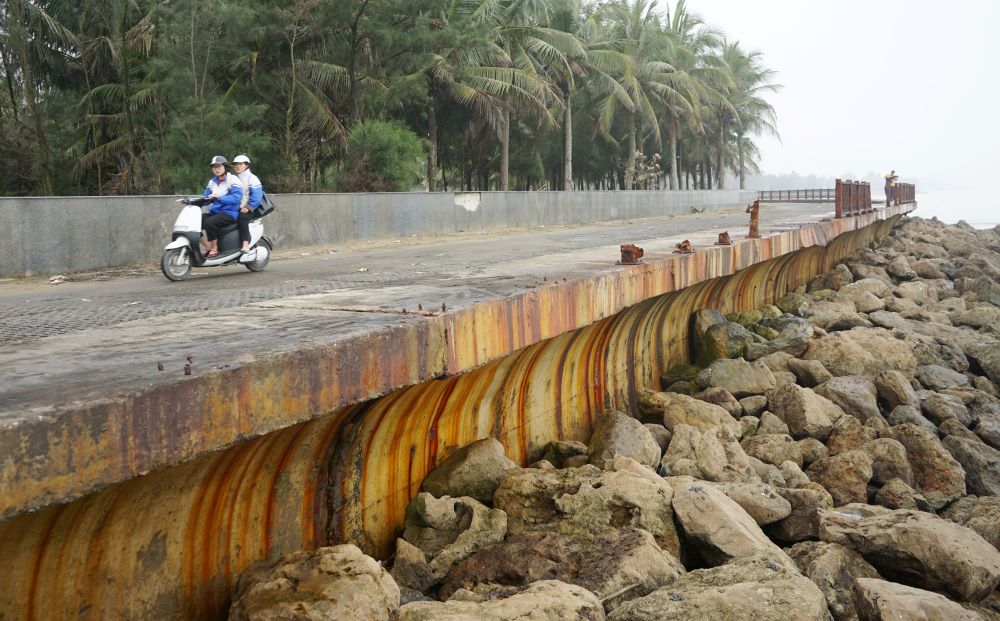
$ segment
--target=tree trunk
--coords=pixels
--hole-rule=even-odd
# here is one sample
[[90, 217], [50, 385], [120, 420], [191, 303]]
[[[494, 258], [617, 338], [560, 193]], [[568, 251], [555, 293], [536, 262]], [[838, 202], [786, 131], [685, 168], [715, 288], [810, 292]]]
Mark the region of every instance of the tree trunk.
[[670, 189], [678, 189], [680, 188], [677, 146], [677, 138], [679, 131], [679, 125], [676, 119], [671, 119], [669, 137], [669, 154], [670, 176]]
[[510, 135], [510, 111], [505, 101], [504, 107], [501, 134], [501, 164], [500, 187], [502, 191], [509, 191], [509, 157]]
[[635, 115], [633, 114], [629, 124], [628, 147], [629, 151], [626, 165], [624, 186], [626, 190], [634, 190], [634, 174], [636, 163], [636, 148]]
[[573, 148], [572, 125], [572, 114], [569, 89], [567, 88], [565, 92], [564, 99], [565, 108], [564, 113], [564, 165], [562, 191], [569, 191], [573, 189], [572, 182], [572, 156]]
[[18, 27], [11, 34], [15, 44], [18, 48], [18, 59], [24, 88], [32, 123], [42, 160], [42, 168], [39, 173], [40, 188], [44, 195], [51, 195], [54, 189], [52, 183], [53, 160], [44, 129], [44, 121], [38, 105], [38, 96], [33, 74], [26, 30], [22, 27]]
[[717, 177], [717, 189], [724, 189], [725, 185], [724, 147], [724, 137], [726, 130], [725, 123], [721, 123], [720, 130], [717, 139], [716, 151], [717, 151], [716, 169]]
[[746, 189], [745, 186], [745, 159], [743, 137], [741, 133], [737, 135], [738, 142], [739, 174], [739, 188], [742, 190]]
[[436, 191], [436, 172], [438, 143], [436, 113], [436, 96], [433, 84], [429, 85], [428, 120], [428, 134], [430, 145], [427, 161], [428, 191], [432, 192]]

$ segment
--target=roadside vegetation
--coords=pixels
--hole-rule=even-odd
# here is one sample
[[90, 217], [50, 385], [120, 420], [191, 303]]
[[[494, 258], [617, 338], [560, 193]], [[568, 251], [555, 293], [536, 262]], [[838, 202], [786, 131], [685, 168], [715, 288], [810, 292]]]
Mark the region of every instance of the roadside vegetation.
[[736, 188], [757, 168], [754, 136], [775, 131], [775, 115], [766, 95], [778, 88], [760, 53], [746, 49], [679, 3], [670, 7], [645, 0], [261, 0], [251, 3], [228, 0], [8, 0], [0, 4], [0, 195], [141, 194], [189, 192], [203, 184], [210, 155], [248, 152], [271, 191], [482, 190]]

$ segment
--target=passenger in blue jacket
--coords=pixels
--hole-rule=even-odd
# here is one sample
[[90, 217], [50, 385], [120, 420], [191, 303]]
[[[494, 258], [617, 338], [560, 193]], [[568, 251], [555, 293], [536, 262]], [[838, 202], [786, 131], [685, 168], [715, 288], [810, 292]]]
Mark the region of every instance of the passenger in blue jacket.
[[255, 209], [260, 205], [263, 198], [264, 192], [259, 178], [250, 171], [250, 160], [246, 154], [240, 154], [233, 159], [233, 167], [244, 190], [240, 205], [238, 217], [239, 235], [242, 246], [241, 252], [246, 253], [249, 249], [250, 238], [249, 225]]
[[207, 213], [202, 215], [202, 226], [205, 231], [209, 248], [205, 255], [206, 258], [213, 258], [218, 256], [217, 242], [221, 228], [236, 222], [239, 214], [241, 200], [243, 196], [243, 189], [239, 178], [228, 171], [228, 161], [224, 156], [218, 155], [212, 158], [211, 165], [213, 176], [206, 186], [203, 196], [210, 197], [215, 199]]

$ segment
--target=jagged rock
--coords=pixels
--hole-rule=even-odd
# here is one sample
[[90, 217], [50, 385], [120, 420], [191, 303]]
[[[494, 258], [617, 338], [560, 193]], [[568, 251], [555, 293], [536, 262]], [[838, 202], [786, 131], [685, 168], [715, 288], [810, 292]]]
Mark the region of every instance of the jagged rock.
[[426, 555], [428, 564], [436, 581], [440, 581], [456, 563], [483, 548], [502, 541], [507, 531], [507, 515], [501, 510], [489, 508], [470, 497], [451, 498], [445, 497], [438, 499], [425, 491], [416, 495], [407, 507], [403, 539], [420, 549]]
[[674, 526], [671, 502], [673, 492], [670, 486], [654, 472], [633, 462], [635, 468], [604, 472], [592, 466], [551, 471], [513, 470], [504, 476], [494, 498], [494, 506], [507, 512], [509, 535], [531, 532], [556, 532], [572, 536], [599, 534], [611, 528], [640, 528], [651, 533], [659, 546], [675, 556], [679, 556], [679, 540]]
[[891, 290], [884, 280], [876, 278], [861, 278], [841, 288], [840, 293], [845, 296], [852, 296], [859, 293], [866, 292], [871, 293], [880, 298], [885, 298], [891, 295]]
[[792, 385], [796, 384], [796, 378], [794, 374], [790, 372], [777, 372], [779, 373], [774, 373], [775, 377], [775, 382], [776, 388], [787, 385]]
[[908, 423], [916, 425], [927, 429], [934, 433], [937, 433], [937, 427], [930, 421], [923, 417], [918, 409], [908, 405], [899, 405], [894, 407], [886, 418], [889, 425], [894, 426]]
[[869, 313], [884, 310], [886, 304], [871, 292], [864, 291], [853, 295], [849, 299], [854, 303], [856, 310], [860, 313]]
[[807, 312], [807, 316], [814, 325], [827, 331], [848, 330], [854, 327], [871, 325], [867, 318], [857, 313], [856, 308], [853, 303], [844, 303], [825, 301], [813, 303]]
[[942, 441], [943, 445], [961, 465], [965, 472], [965, 479], [968, 493], [984, 496], [1000, 496], [1000, 451], [985, 444], [957, 436], [946, 436]]
[[437, 497], [447, 496], [456, 497], [468, 496], [487, 504], [492, 502], [493, 495], [504, 472], [518, 466], [505, 456], [503, 445], [494, 438], [486, 438], [467, 445], [455, 451], [425, 477], [421, 489]]
[[909, 485], [913, 485], [913, 471], [907, 457], [907, 451], [901, 443], [891, 438], [879, 438], [864, 444], [860, 449], [872, 458], [872, 477], [871, 482], [876, 485], [880, 485], [894, 479], [900, 479]]
[[806, 296], [799, 293], [792, 292], [788, 292], [774, 303], [783, 313], [787, 313], [798, 316], [802, 316], [812, 303]]
[[777, 487], [785, 487], [787, 484], [779, 469], [775, 466], [764, 462], [748, 454], [747, 459], [756, 475], [763, 483]]
[[669, 368], [661, 377], [661, 386], [666, 388], [678, 382], [687, 383], [692, 382], [700, 371], [700, 367], [686, 363], [679, 363]]
[[762, 363], [766, 366], [774, 373], [783, 372], [789, 372], [788, 361], [794, 358], [793, 354], [783, 351], [776, 351], [759, 358], [755, 360]]
[[974, 432], [987, 444], [995, 448], [1000, 449], [1000, 410], [994, 410], [992, 411], [981, 411], [977, 413], [978, 420]]
[[829, 493], [822, 489], [801, 486], [797, 488], [776, 489], [778, 493], [791, 504], [791, 512], [789, 516], [767, 527], [767, 532], [771, 537], [783, 542], [796, 542], [808, 539], [815, 539], [818, 535], [819, 520], [818, 515], [819, 510], [834, 506], [832, 498]]
[[755, 416], [760, 417], [767, 407], [767, 400], [765, 396], [761, 395], [753, 395], [739, 400], [739, 403], [743, 411], [744, 415]]
[[[656, 393], [655, 402], [661, 406], [663, 425], [674, 434], [677, 425], [688, 425], [703, 431], [721, 427], [735, 435], [740, 433], [739, 423], [724, 408], [684, 395], [673, 393]], [[653, 396], [647, 396], [647, 402], [653, 402]]]
[[715, 387], [723, 388], [737, 398], [764, 393], [774, 387], [774, 376], [767, 366], [759, 362], [748, 362], [741, 358], [735, 359], [717, 359], [699, 373], [696, 379], [698, 385], [706, 388]]
[[817, 394], [810, 389], [792, 385], [786, 385], [770, 391], [766, 395], [772, 412], [788, 424], [792, 436], [796, 438], [811, 437], [823, 441], [829, 434], [834, 423], [844, 414], [842, 410], [829, 400]]
[[744, 357], [748, 360], [757, 360], [778, 353], [786, 353], [792, 356], [800, 356], [807, 348], [810, 342], [817, 332], [817, 328], [803, 320], [798, 320], [803, 323], [792, 323], [782, 327], [777, 338], [770, 339], [764, 343], [753, 343], [748, 346]]
[[915, 488], [925, 496], [933, 508], [938, 509], [966, 493], [965, 472], [957, 460], [946, 450], [933, 432], [912, 424], [904, 424], [892, 427], [889, 431], [892, 438], [900, 442], [906, 450], [908, 460], [913, 470]]
[[899, 284], [894, 291], [894, 295], [900, 298], [912, 300], [919, 304], [938, 299], [934, 292], [925, 282], [919, 281], [911, 281]]
[[765, 619], [769, 621], [828, 621], [830, 617], [823, 594], [814, 583], [798, 574], [793, 564], [783, 565], [763, 554], [751, 557], [738, 559], [720, 567], [698, 570], [688, 573], [673, 584], [661, 588], [646, 596], [623, 604], [608, 617], [613, 621], [658, 621], [668, 619], [691, 621], [707, 619], [726, 621]]
[[954, 502], [942, 513], [942, 517], [971, 529], [996, 548], [1000, 548], [1000, 498], [967, 496]]
[[945, 420], [949, 418], [957, 419], [962, 425], [967, 427], [974, 423], [972, 417], [967, 408], [961, 400], [952, 395], [936, 393], [932, 393], [923, 402], [923, 412], [928, 419], [938, 426]]
[[565, 467], [565, 461], [573, 457], [582, 456], [586, 457], [588, 452], [588, 446], [582, 442], [576, 441], [560, 441], [550, 441], [546, 446], [541, 459], [549, 462], [557, 468]]
[[469, 601], [459, 598], [460, 590], [448, 602], [422, 601], [409, 603], [399, 609], [398, 621], [539, 621], [549, 619], [577, 619], [583, 621], [604, 621], [606, 617], [603, 606], [597, 596], [582, 587], [553, 580], [546, 580], [533, 583], [525, 589], [505, 598], [479, 601]]
[[926, 499], [901, 479], [897, 478], [888, 481], [876, 492], [873, 499], [876, 504], [891, 509], [908, 509], [932, 512], [933, 511]]
[[588, 454], [590, 463], [600, 467], [617, 456], [629, 457], [646, 466], [654, 468], [659, 464], [661, 452], [651, 433], [638, 420], [614, 410], [608, 410], [597, 417], [590, 442]]
[[811, 481], [808, 477], [796, 463], [792, 461], [786, 461], [779, 465], [779, 471], [786, 483], [785, 487], [796, 488]]
[[743, 410], [741, 404], [733, 395], [723, 388], [717, 387], [709, 387], [693, 395], [694, 398], [724, 408], [733, 418], [738, 418], [743, 415]]
[[917, 369], [916, 377], [921, 384], [931, 390], [942, 390], [953, 387], [964, 386], [969, 386], [969, 379], [963, 374], [939, 365], [931, 364], [919, 366]]
[[661, 461], [662, 467], [671, 475], [685, 474], [709, 481], [730, 482], [755, 481], [757, 478], [737, 437], [725, 428], [715, 427], [702, 432], [690, 425], [678, 425], [674, 428], [671, 443]]
[[939, 619], [951, 621], [981, 621], [982, 617], [937, 593], [882, 580], [869, 578], [860, 578], [854, 582], [852, 593], [857, 603], [857, 610], [863, 619], [871, 621], [887, 621], [899, 619]]
[[819, 512], [819, 539], [844, 545], [858, 552], [884, 576], [914, 586], [935, 590], [945, 590], [962, 601], [981, 601], [1000, 584], [1000, 553], [973, 531], [928, 513], [901, 509], [858, 519], [857, 515], [825, 510]]
[[835, 455], [847, 451], [860, 448], [878, 437], [875, 430], [864, 426], [858, 419], [851, 416], [842, 416], [835, 424], [825, 443], [831, 455]]
[[904, 255], [898, 255], [889, 262], [885, 269], [892, 277], [899, 281], [908, 281], [918, 277], [917, 273], [913, 269], [907, 259]]
[[791, 511], [791, 504], [782, 497], [769, 485], [763, 483], [756, 482], [752, 483], [720, 483], [716, 485], [719, 489], [743, 508], [754, 520], [760, 526], [773, 523], [788, 516]]
[[927, 259], [923, 259], [911, 263], [911, 267], [918, 277], [922, 278], [935, 279], [946, 278], [946, 274], [933, 262]]
[[691, 323], [691, 332], [694, 338], [698, 339], [702, 338], [707, 330], [714, 325], [725, 323], [727, 320], [723, 314], [717, 309], [707, 308], [695, 311], [692, 316]]
[[650, 433], [652, 437], [660, 449], [661, 456], [666, 450], [671, 440], [671, 432], [662, 425], [654, 423], [645, 423], [644, 426]]
[[984, 442], [981, 438], [956, 419], [950, 418], [941, 422], [939, 426], [939, 434], [943, 436], [954, 435], [978, 442]]
[[905, 331], [910, 329], [909, 322], [903, 317], [899, 313], [887, 310], [872, 311], [868, 316], [869, 320], [876, 326], [891, 330], [896, 329]]
[[435, 585], [438, 580], [428, 562], [426, 555], [421, 550], [404, 539], [397, 538], [393, 564], [390, 574], [401, 588], [408, 588], [423, 593]]
[[732, 321], [711, 325], [705, 332], [703, 337], [696, 341], [696, 350], [698, 354], [698, 362], [703, 366], [707, 365], [713, 361], [722, 358], [736, 358], [742, 356], [746, 351], [748, 345], [754, 342], [753, 335], [739, 324]]
[[842, 376], [833, 378], [817, 386], [814, 391], [837, 405], [846, 413], [863, 421], [879, 414], [876, 386], [870, 378], [865, 376]]
[[770, 412], [764, 411], [759, 420], [758, 434], [772, 434], [789, 435], [790, 431], [786, 423]]
[[240, 576], [229, 613], [229, 619], [234, 621], [295, 619], [316, 620], [334, 618], [347, 621], [389, 620], [394, 618], [400, 602], [400, 590], [387, 571], [374, 559], [365, 555], [353, 544], [318, 548], [314, 551], [298, 551], [284, 556], [269, 564], [253, 566]]
[[875, 430], [879, 437], [885, 436], [890, 426], [886, 420], [879, 413], [867, 419], [864, 423], [865, 426]]
[[[609, 610], [625, 600], [643, 596], [658, 587], [672, 582], [686, 571], [679, 561], [670, 554], [660, 549], [651, 534], [641, 529], [614, 529], [597, 535], [579, 538], [548, 532], [525, 533], [510, 536], [502, 543], [480, 551], [456, 566], [440, 589], [439, 596], [444, 600], [460, 588], [475, 592], [502, 587], [523, 587], [540, 580], [555, 580], [583, 587], [603, 600], [609, 598]], [[624, 590], [621, 597], [612, 597]]]
[[[994, 397], [1000, 396], [1000, 392], [997, 388], [988, 378], [981, 376], [975, 376], [973, 384], [977, 389], [987, 393]], [[960, 371], [963, 369], [955, 369]]]
[[567, 458], [563, 464], [563, 468], [579, 468], [586, 465], [589, 465], [589, 456], [585, 454], [583, 455], [579, 455]]
[[859, 375], [875, 375], [884, 370], [895, 369], [912, 375], [916, 367], [916, 361], [911, 348], [903, 341], [895, 338], [884, 330], [877, 328], [856, 327], [850, 330], [835, 332], [811, 341], [806, 351], [801, 357], [805, 359], [819, 360], [834, 376]]
[[807, 291], [811, 292], [826, 289], [837, 291], [843, 286], [853, 282], [853, 276], [847, 266], [843, 264], [838, 264], [834, 269], [819, 275], [812, 279], [807, 287]]
[[757, 435], [760, 422], [759, 418], [751, 416], [746, 416], [739, 419], [739, 422], [741, 426], [741, 430], [740, 439]]
[[788, 366], [790, 371], [795, 374], [799, 384], [806, 387], [812, 388], [834, 378], [818, 360], [804, 360], [793, 358], [788, 361]]
[[787, 551], [802, 573], [819, 587], [825, 597], [829, 609], [836, 621], [846, 621], [858, 619], [852, 587], [857, 578], [880, 578], [878, 572], [857, 553], [838, 544], [810, 541], [797, 543]]
[[875, 383], [879, 398], [886, 404], [889, 410], [899, 405], [906, 405], [916, 408], [920, 408], [920, 401], [913, 389], [907, 377], [897, 370], [890, 370], [880, 373], [876, 378]]
[[821, 442], [813, 438], [805, 438], [798, 441], [797, 444], [803, 457], [803, 466], [807, 466], [819, 460], [829, 456], [829, 449]]
[[701, 481], [685, 481], [674, 478], [671, 482], [674, 488], [673, 507], [675, 516], [684, 533], [687, 544], [692, 546], [701, 558], [711, 566], [721, 565], [733, 559], [750, 556], [758, 552], [766, 552], [776, 559], [787, 559], [785, 553], [768, 539], [754, 520], [741, 506], [712, 484]]
[[749, 309], [751, 310], [738, 311], [725, 314], [725, 320], [735, 322], [749, 329], [754, 324], [760, 322], [763, 318], [763, 313], [757, 309]]
[[786, 461], [791, 461], [801, 467], [803, 460], [799, 445], [791, 436], [783, 434], [762, 434], [744, 440], [741, 444], [746, 454], [769, 464], [777, 466]]
[[811, 481], [818, 483], [824, 487], [832, 496], [836, 505], [842, 505], [854, 502], [865, 502], [867, 498], [867, 485], [872, 476], [872, 459], [867, 453], [857, 450], [852, 450], [819, 460], [810, 465], [806, 471]]

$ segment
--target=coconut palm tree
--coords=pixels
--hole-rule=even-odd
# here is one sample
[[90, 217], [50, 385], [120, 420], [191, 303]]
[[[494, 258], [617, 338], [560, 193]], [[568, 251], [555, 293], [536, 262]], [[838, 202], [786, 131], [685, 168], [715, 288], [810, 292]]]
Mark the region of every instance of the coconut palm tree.
[[778, 137], [775, 111], [772, 105], [764, 99], [763, 94], [779, 90], [781, 86], [772, 82], [775, 72], [765, 67], [762, 62], [762, 54], [758, 51], [745, 52], [737, 41], [723, 45], [722, 59], [729, 68], [734, 84], [730, 94], [730, 101], [734, 110], [731, 127], [735, 131], [740, 189], [745, 189], [746, 163], [746, 136], [766, 132]]

